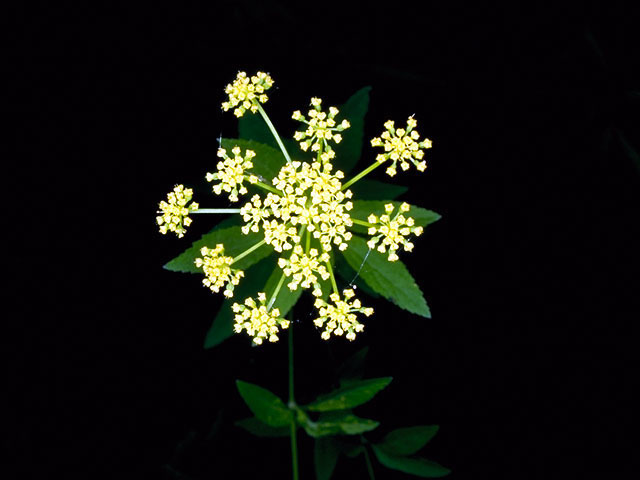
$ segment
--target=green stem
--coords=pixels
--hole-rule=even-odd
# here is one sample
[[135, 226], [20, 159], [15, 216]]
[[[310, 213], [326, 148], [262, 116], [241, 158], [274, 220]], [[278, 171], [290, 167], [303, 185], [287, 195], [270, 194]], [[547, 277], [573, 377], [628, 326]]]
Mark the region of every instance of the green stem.
[[374, 474], [373, 467], [368, 450], [366, 446], [364, 446], [364, 454], [368, 472], [370, 480], [375, 480], [375, 476]]
[[211, 214], [234, 213], [240, 213], [240, 209], [232, 208], [207, 208], [203, 209], [199, 209], [194, 211], [189, 212], [191, 213], [198, 214], [200, 213], [205, 214]]
[[266, 240], [263, 239], [263, 240], [257, 243], [251, 247], [234, 258], [230, 265], [231, 265], [236, 262], [248, 255], [266, 243]]
[[355, 224], [360, 225], [367, 227], [374, 227], [375, 225], [368, 222], [364, 221], [351, 217], [351, 221]]
[[268, 302], [267, 307], [267, 311], [271, 310], [271, 308], [273, 305], [281, 288], [285, 278], [285, 274], [283, 273], [278, 283], [274, 292]]
[[339, 293], [333, 270], [330, 259], [327, 263], [326, 261], [327, 269], [330, 273], [330, 277], [334, 293], [338, 294], [339, 296]]
[[382, 164], [382, 163], [376, 161], [371, 165], [347, 182], [342, 186], [342, 190], [344, 190], [356, 182]]
[[270, 120], [268, 116], [260, 104], [258, 102], [258, 110], [272, 133], [275, 139], [283, 153], [287, 161], [287, 163], [291, 163], [291, 159], [275, 128]]
[[262, 182], [258, 181], [255, 182], [251, 184], [255, 185], [263, 189], [271, 192], [276, 194], [280, 196], [282, 196], [282, 192], [276, 189], [276, 188]]
[[292, 418], [290, 426], [292, 465], [293, 479], [298, 480], [299, 476], [298, 467], [297, 440], [296, 431], [295, 406], [294, 385], [294, 367], [293, 344], [293, 315], [290, 311], [289, 316], [290, 323], [289, 325], [288, 346], [289, 394], [289, 406], [292, 410]]

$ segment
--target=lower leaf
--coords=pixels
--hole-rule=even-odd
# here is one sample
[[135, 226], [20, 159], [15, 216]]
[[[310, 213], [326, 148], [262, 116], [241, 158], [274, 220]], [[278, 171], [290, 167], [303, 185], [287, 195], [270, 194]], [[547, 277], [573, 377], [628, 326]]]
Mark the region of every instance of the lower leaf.
[[425, 478], [436, 478], [448, 475], [451, 471], [447, 468], [437, 463], [423, 458], [395, 456], [388, 454], [382, 449], [375, 445], [371, 445], [380, 463], [389, 468]]

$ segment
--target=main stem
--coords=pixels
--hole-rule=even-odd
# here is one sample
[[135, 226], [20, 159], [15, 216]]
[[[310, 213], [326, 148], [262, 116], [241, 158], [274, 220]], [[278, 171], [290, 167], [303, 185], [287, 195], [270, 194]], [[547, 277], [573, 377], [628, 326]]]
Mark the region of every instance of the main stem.
[[373, 467], [367, 447], [365, 445], [364, 450], [364, 454], [368, 473], [371, 480], [375, 480], [375, 476], [374, 474]]
[[294, 377], [293, 337], [293, 316], [291, 312], [289, 316], [290, 321], [288, 339], [288, 360], [289, 382], [289, 406], [292, 410], [292, 418], [290, 426], [291, 449], [292, 461], [293, 480], [299, 480], [297, 447], [296, 424], [295, 414]]

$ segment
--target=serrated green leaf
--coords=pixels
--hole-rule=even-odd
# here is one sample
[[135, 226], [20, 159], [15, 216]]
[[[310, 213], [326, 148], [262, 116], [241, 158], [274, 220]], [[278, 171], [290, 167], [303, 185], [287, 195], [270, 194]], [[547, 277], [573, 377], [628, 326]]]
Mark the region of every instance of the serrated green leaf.
[[349, 187], [353, 194], [353, 196], [359, 200], [376, 200], [393, 199], [401, 195], [407, 191], [409, 187], [391, 184], [375, 180], [366, 178], [358, 181]]
[[[287, 285], [288, 281], [286, 277], [283, 281], [277, 296], [271, 308], [279, 308], [281, 318], [285, 316], [297, 302], [301, 295], [303, 290], [300, 286], [295, 291], [291, 291]], [[282, 277], [283, 273], [282, 269], [276, 266], [265, 284], [264, 291], [267, 299], [270, 300], [277, 287]]]
[[439, 427], [436, 425], [425, 426], [416, 426], [396, 429], [389, 433], [384, 438], [377, 446], [385, 451], [387, 454], [397, 456], [406, 456], [411, 455], [417, 452], [422, 448], [434, 437], [437, 432]]
[[304, 428], [308, 435], [315, 438], [331, 435], [355, 435], [370, 431], [378, 427], [380, 423], [373, 420], [360, 418], [351, 413], [348, 409], [334, 412], [324, 412], [317, 421], [313, 421], [307, 414], [299, 409], [297, 419], [298, 423]]
[[348, 286], [357, 290], [359, 289], [372, 298], [377, 298], [380, 296], [367, 285], [357, 272], [351, 267], [344, 257], [344, 255], [336, 255], [336, 271], [341, 278], [347, 282]]
[[238, 135], [240, 139], [251, 140], [270, 146], [276, 149], [279, 148], [276, 141], [261, 115], [257, 114], [247, 114], [238, 119]]
[[364, 361], [370, 347], [366, 346], [359, 350], [347, 359], [338, 370], [337, 373], [341, 386], [347, 385], [362, 378], [364, 369]]
[[381, 464], [389, 468], [425, 478], [436, 478], [448, 475], [451, 471], [447, 468], [435, 462], [423, 458], [395, 456], [387, 454], [386, 452], [375, 445], [372, 445], [373, 450]]
[[286, 437], [290, 436], [290, 427], [286, 426], [278, 427], [273, 427], [263, 422], [256, 417], [250, 417], [235, 422], [235, 425], [258, 437]]
[[292, 413], [282, 401], [280, 398], [268, 390], [253, 384], [239, 380], [237, 380], [236, 385], [239, 392], [245, 402], [257, 418], [268, 425], [274, 427], [281, 427], [290, 425], [292, 418]]
[[338, 122], [344, 119], [348, 119], [351, 127], [342, 132], [342, 141], [334, 146], [336, 156], [333, 162], [336, 170], [341, 170], [346, 173], [352, 170], [360, 158], [362, 152], [364, 125], [364, 118], [368, 109], [369, 99], [369, 93], [372, 88], [368, 86], [361, 89], [351, 96], [343, 105], [338, 107], [340, 112], [336, 118]]
[[[394, 204], [393, 216], [397, 212], [399, 207], [403, 202], [387, 200], [357, 200], [353, 202], [353, 208], [349, 213], [352, 218], [367, 221], [367, 217], [372, 213], [379, 217], [381, 215], [385, 213], [385, 205], [389, 203]], [[413, 218], [415, 222], [415, 226], [420, 226], [425, 227], [439, 220], [442, 217], [436, 212], [412, 205], [410, 209], [404, 216]], [[355, 224], [350, 229], [356, 233], [367, 234], [367, 227]]]
[[[252, 140], [269, 146], [276, 150], [280, 151], [280, 147], [266, 124], [260, 115], [245, 115], [239, 119], [238, 123], [239, 139]], [[283, 138], [281, 134], [281, 139], [292, 160], [301, 160], [309, 157], [309, 153], [305, 153], [299, 148], [299, 143], [292, 139], [288, 138]]]
[[[203, 256], [200, 253], [201, 248], [205, 246], [211, 248], [221, 243], [225, 246], [224, 254], [227, 256], [235, 257], [253, 247], [264, 239], [262, 235], [255, 233], [243, 234], [240, 226], [233, 226], [227, 228], [215, 229], [204, 235], [189, 248], [175, 258], [164, 265], [165, 269], [172, 271], [186, 273], [203, 273], [203, 270], [195, 266], [195, 259]], [[274, 250], [271, 246], [264, 244], [237, 262], [233, 264], [233, 268], [245, 270], [262, 259], [268, 256]]]
[[352, 408], [367, 402], [381, 390], [385, 388], [391, 381], [393, 377], [383, 377], [358, 381], [337, 389], [327, 394], [319, 396], [315, 401], [305, 407], [307, 409], [311, 411], [318, 411], [322, 412], [336, 410], [340, 410]]
[[262, 260], [250, 268], [245, 272], [245, 276], [234, 290], [234, 296], [223, 301], [222, 305], [205, 337], [204, 346], [205, 349], [215, 347], [233, 335], [234, 314], [231, 309], [232, 303], [242, 303], [247, 297], [255, 297], [258, 292], [262, 290], [265, 283], [276, 267], [275, 259], [269, 257]]
[[325, 437], [315, 439], [314, 452], [314, 460], [316, 476], [316, 480], [330, 480], [338, 460], [339, 451], [332, 438]]
[[[249, 171], [259, 177], [263, 182], [271, 185], [271, 181], [285, 164], [286, 160], [279, 148], [275, 148], [269, 145], [252, 140], [223, 138], [221, 141], [221, 146], [229, 151], [235, 146], [239, 146], [242, 150], [242, 154], [247, 149], [253, 150], [256, 155], [252, 160], [254, 167]], [[245, 185], [249, 186], [248, 181]]]
[[363, 238], [354, 235], [350, 241], [348, 249], [343, 252], [345, 258], [352, 268], [360, 271], [360, 275], [370, 288], [398, 306], [410, 312], [427, 318], [431, 317], [429, 308], [420, 289], [404, 264], [400, 261], [389, 262], [387, 254], [382, 254], [375, 250], [370, 250]]

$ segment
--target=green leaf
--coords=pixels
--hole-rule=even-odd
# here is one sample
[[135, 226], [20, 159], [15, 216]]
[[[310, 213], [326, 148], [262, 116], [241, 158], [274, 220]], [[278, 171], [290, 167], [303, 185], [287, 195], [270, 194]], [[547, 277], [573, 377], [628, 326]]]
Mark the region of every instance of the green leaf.
[[[266, 144], [252, 140], [223, 138], [221, 141], [221, 146], [229, 151], [235, 146], [239, 146], [242, 150], [242, 154], [247, 149], [253, 150], [256, 154], [252, 161], [254, 166], [250, 171], [261, 178], [263, 182], [271, 185], [271, 181], [285, 164], [286, 160], [279, 148], [275, 148]], [[251, 185], [247, 181], [247, 186]]]
[[263, 388], [253, 384], [239, 380], [237, 380], [236, 385], [240, 394], [246, 403], [257, 418], [268, 425], [274, 427], [280, 427], [290, 425], [292, 418], [292, 413], [282, 401], [281, 399], [271, 392]]
[[337, 375], [342, 386], [349, 384], [361, 379], [363, 375], [364, 365], [364, 361], [370, 347], [366, 346], [359, 350], [354, 354], [348, 358], [338, 370]]
[[205, 337], [204, 348], [211, 348], [218, 345], [233, 335], [234, 314], [231, 309], [233, 303], [240, 303], [249, 297], [255, 297], [263, 287], [268, 278], [276, 267], [275, 260], [269, 257], [262, 260], [258, 263], [250, 268], [245, 272], [245, 276], [234, 290], [234, 296], [223, 301], [222, 305]]
[[370, 250], [363, 238], [354, 235], [350, 241], [348, 249], [343, 252], [345, 258], [352, 268], [360, 271], [360, 275], [369, 287], [398, 306], [410, 312], [427, 318], [431, 317], [429, 308], [420, 289], [404, 264], [400, 261], [389, 262], [386, 254], [382, 254], [375, 250]]
[[380, 423], [373, 420], [360, 418], [351, 413], [348, 409], [334, 412], [327, 412], [321, 415], [318, 421], [314, 421], [302, 411], [299, 411], [297, 419], [299, 423], [311, 437], [317, 438], [330, 435], [355, 435], [370, 431], [378, 427]]
[[346, 101], [342, 106], [338, 107], [340, 112], [336, 119], [338, 123], [343, 119], [348, 119], [351, 124], [349, 128], [342, 132], [342, 141], [338, 144], [334, 146], [336, 156], [333, 162], [336, 170], [341, 170], [346, 173], [352, 170], [360, 158], [362, 151], [364, 124], [364, 118], [368, 108], [369, 100], [369, 93], [372, 88], [368, 86], [359, 90]]
[[373, 298], [377, 298], [380, 296], [368, 286], [356, 271], [348, 263], [344, 257], [344, 255], [336, 255], [336, 271], [341, 278], [351, 287], [362, 290], [363, 292]]
[[[277, 296], [271, 308], [278, 308], [280, 312], [280, 316], [284, 317], [297, 302], [302, 293], [303, 289], [299, 287], [299, 288], [292, 292], [287, 285], [288, 281], [286, 277], [285, 277]], [[267, 281], [263, 290], [265, 293], [267, 301], [270, 301], [271, 297], [275, 291], [283, 273], [282, 269], [276, 266]]]
[[259, 437], [286, 437], [290, 436], [290, 427], [283, 426], [281, 427], [273, 427], [263, 422], [256, 417], [250, 417], [235, 422], [235, 425], [242, 428], [252, 434]]
[[319, 411], [323, 412], [328, 411], [352, 408], [367, 402], [388, 385], [391, 381], [393, 377], [383, 377], [358, 381], [337, 389], [327, 394], [319, 396], [315, 401], [305, 407], [311, 411]]
[[[191, 273], [203, 273], [203, 269], [195, 267], [195, 259], [202, 256], [200, 252], [201, 248], [205, 246], [212, 248], [221, 243], [225, 246], [224, 254], [227, 256], [235, 257], [257, 244], [263, 240], [263, 236], [256, 233], [242, 234], [240, 226], [233, 226], [227, 228], [215, 229], [204, 235], [189, 248], [175, 258], [164, 265], [165, 269], [176, 272]], [[273, 250], [271, 246], [264, 244], [237, 262], [233, 264], [233, 268], [245, 270], [262, 259], [268, 256]]]
[[277, 143], [266, 123], [260, 114], [247, 114], [238, 119], [238, 135], [240, 139], [251, 140], [273, 147], [274, 149], [278, 149]]
[[410, 474], [425, 478], [431, 478], [442, 477], [447, 475], [452, 471], [435, 462], [426, 459], [414, 457], [406, 457], [389, 455], [383, 450], [375, 445], [372, 445], [373, 450], [380, 462], [385, 466], [392, 469], [401, 471]]
[[[366, 200], [357, 200], [353, 202], [353, 208], [349, 213], [352, 218], [367, 221], [367, 217], [372, 213], [379, 217], [381, 215], [385, 213], [385, 205], [391, 202], [394, 206], [393, 216], [397, 212], [399, 207], [403, 202], [387, 200], [368, 201]], [[404, 216], [413, 218], [416, 226], [420, 226], [425, 227], [439, 220], [442, 217], [436, 212], [412, 205], [410, 209]], [[357, 233], [367, 234], [367, 227], [354, 224], [351, 230]]]
[[315, 439], [314, 452], [314, 461], [317, 480], [330, 480], [338, 460], [339, 451], [332, 438], [323, 437]]
[[408, 187], [397, 185], [387, 183], [371, 179], [364, 178], [358, 181], [351, 186], [349, 188], [357, 199], [362, 200], [376, 200], [393, 199], [401, 195], [407, 191]]
[[[239, 119], [238, 127], [239, 133], [239, 138], [245, 140], [252, 140], [269, 146], [276, 150], [280, 151], [280, 148], [272, 133], [260, 115], [245, 115]], [[292, 139], [282, 137], [282, 132], [279, 132], [282, 142], [287, 150], [292, 160], [301, 160], [310, 156], [307, 152], [306, 154], [299, 148], [299, 143]]]
[[422, 448], [434, 437], [437, 432], [439, 427], [435, 424], [430, 426], [416, 426], [397, 429], [387, 434], [383, 440], [376, 445], [384, 450], [386, 454], [397, 456], [405, 456], [414, 454]]

